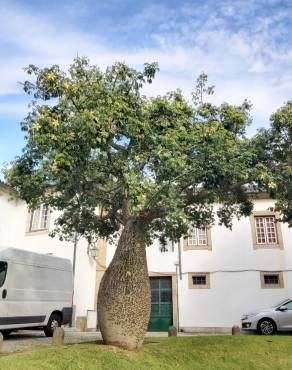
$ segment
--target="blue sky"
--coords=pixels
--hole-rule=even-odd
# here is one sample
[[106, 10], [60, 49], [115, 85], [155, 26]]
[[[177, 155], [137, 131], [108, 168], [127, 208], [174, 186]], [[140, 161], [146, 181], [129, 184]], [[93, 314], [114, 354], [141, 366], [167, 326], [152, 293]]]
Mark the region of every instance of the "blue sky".
[[216, 93], [212, 98], [215, 103], [226, 101], [239, 104], [245, 97], [252, 101], [254, 122], [249, 131], [252, 135], [258, 127], [268, 126], [270, 114], [292, 97], [292, 2], [276, 0], [237, 0], [175, 1], [105, 0], [62, 1], [50, 0], [8, 1], [0, 0], [0, 166], [20, 153], [25, 141], [18, 122], [26, 115], [28, 100], [18, 83], [26, 78], [22, 68], [31, 63], [42, 66], [58, 63], [65, 69], [77, 54], [87, 56], [102, 68], [116, 61], [124, 61], [133, 66], [139, 68], [146, 62], [158, 61], [161, 69], [154, 83], [145, 92], [150, 95], [161, 94], [180, 87], [188, 98], [196, 76], [203, 71], [209, 75], [210, 82], [216, 85]]

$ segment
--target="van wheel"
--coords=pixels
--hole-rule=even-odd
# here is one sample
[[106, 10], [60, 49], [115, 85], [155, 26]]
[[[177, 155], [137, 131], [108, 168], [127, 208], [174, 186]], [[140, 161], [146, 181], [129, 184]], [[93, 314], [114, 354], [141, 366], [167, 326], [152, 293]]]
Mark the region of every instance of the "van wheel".
[[61, 317], [58, 313], [52, 313], [49, 319], [48, 323], [46, 327], [44, 327], [44, 332], [47, 337], [52, 337], [55, 329], [58, 327], [61, 327], [62, 322]]
[[1, 332], [4, 339], [10, 338], [9, 337], [12, 331], [10, 330], [2, 330]]
[[257, 329], [259, 334], [264, 335], [272, 335], [276, 333], [277, 329], [275, 323], [271, 319], [265, 318], [261, 320], [260, 320], [258, 324], [258, 328]]

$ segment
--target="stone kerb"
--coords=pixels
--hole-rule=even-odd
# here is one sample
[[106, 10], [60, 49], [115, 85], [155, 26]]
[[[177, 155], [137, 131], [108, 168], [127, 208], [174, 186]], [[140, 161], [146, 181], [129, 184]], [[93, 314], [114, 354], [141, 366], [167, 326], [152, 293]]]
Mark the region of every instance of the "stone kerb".
[[62, 328], [57, 328], [54, 333], [52, 343], [54, 345], [73, 344], [84, 343], [95, 342], [102, 339], [101, 334], [98, 332], [83, 332], [75, 330], [75, 331], [71, 329], [67, 330]]

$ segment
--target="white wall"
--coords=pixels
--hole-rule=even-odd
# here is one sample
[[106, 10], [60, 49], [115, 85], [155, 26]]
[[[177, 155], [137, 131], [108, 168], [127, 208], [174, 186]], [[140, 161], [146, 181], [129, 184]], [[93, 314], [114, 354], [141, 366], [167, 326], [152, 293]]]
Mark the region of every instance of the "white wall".
[[18, 217], [19, 211], [22, 212], [22, 202], [16, 200], [10, 199], [11, 197], [5, 190], [5, 192], [0, 188], [0, 245], [7, 246], [14, 244], [15, 235], [18, 234], [18, 230], [15, 229], [15, 226], [19, 227], [19, 221], [18, 223], [19, 215]]
[[[28, 250], [35, 252], [44, 254], [51, 253], [56, 256], [67, 258], [73, 262], [73, 243], [69, 242], [60, 242], [57, 237], [53, 238], [49, 237], [47, 233], [43, 234], [26, 234], [26, 230], [28, 211], [25, 202], [18, 200], [9, 200], [10, 196], [5, 192], [0, 190], [0, 250], [8, 246]], [[78, 244], [77, 251], [74, 296], [74, 305], [76, 305], [76, 316], [87, 316], [87, 310], [94, 310], [95, 292], [96, 264], [94, 259], [87, 254], [87, 242], [81, 240]], [[50, 223], [50, 229], [53, 228], [57, 213], [55, 212], [51, 214]]]

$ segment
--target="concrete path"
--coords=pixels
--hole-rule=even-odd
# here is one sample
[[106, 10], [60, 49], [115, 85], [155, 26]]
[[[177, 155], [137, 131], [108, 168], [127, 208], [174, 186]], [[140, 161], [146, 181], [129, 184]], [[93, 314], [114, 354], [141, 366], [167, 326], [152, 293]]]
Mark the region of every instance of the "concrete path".
[[[47, 338], [43, 332], [43, 331], [28, 331], [22, 331], [12, 332], [8, 338], [4, 340], [2, 352], [13, 352], [25, 350], [35, 347], [40, 346], [52, 345], [52, 338]], [[65, 344], [85, 343], [94, 342], [102, 339], [100, 332], [82, 332], [70, 329], [65, 331]]]

